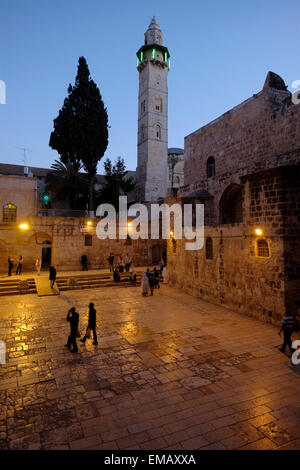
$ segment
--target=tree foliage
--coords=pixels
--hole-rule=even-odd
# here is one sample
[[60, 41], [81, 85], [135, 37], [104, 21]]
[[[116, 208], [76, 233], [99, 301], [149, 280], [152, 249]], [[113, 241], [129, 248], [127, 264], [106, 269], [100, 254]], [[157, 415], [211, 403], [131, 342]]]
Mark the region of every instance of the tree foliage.
[[59, 153], [61, 162], [66, 165], [71, 164], [79, 172], [82, 165], [88, 176], [89, 184], [89, 208], [93, 211], [93, 190], [96, 172], [97, 172], [97, 164], [104, 155], [108, 144], [108, 119], [107, 110], [104, 105], [100, 92], [94, 81], [90, 78], [90, 74], [87, 63], [84, 57], [79, 57], [78, 69], [74, 87], [70, 84], [68, 90], [68, 95], [58, 116], [54, 121], [54, 131], [51, 133], [49, 145]]
[[100, 190], [98, 195], [99, 202], [104, 202], [113, 204], [117, 209], [119, 200], [118, 201], [119, 195], [127, 195], [134, 190], [136, 183], [132, 177], [127, 177], [128, 172], [123, 158], [118, 157], [114, 165], [108, 157], [104, 162], [105, 178], [106, 182]]
[[80, 166], [78, 170], [77, 164], [73, 164], [72, 162], [63, 163], [56, 159], [55, 162], [51, 167], [52, 170], [46, 176], [46, 191], [50, 192], [53, 200], [54, 198], [61, 199], [65, 199], [69, 200], [71, 210], [85, 208], [86, 198], [81, 197], [88, 192], [88, 181], [86, 175], [79, 173]]

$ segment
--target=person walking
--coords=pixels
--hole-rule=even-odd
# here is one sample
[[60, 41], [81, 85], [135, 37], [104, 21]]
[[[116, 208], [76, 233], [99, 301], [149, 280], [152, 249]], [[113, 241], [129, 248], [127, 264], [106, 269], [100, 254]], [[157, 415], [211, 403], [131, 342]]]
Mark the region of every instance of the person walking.
[[82, 270], [84, 271], [88, 271], [87, 265], [88, 259], [86, 254], [84, 254], [81, 256], [81, 260]]
[[129, 271], [131, 264], [132, 260], [131, 257], [127, 252], [125, 259], [125, 268], [126, 272], [130, 272]]
[[72, 345], [73, 347], [70, 352], [73, 353], [78, 352], [78, 346], [77, 348], [76, 338], [78, 334], [79, 316], [79, 315], [76, 311], [75, 307], [72, 307], [68, 312], [67, 316], [67, 320], [70, 324], [70, 334], [68, 338], [67, 344], [65, 346], [69, 348], [70, 349]]
[[54, 286], [56, 279], [56, 270], [54, 266], [50, 266], [49, 271], [49, 278], [51, 286], [51, 290], [52, 288], [53, 290]]
[[98, 344], [97, 340], [96, 327], [96, 311], [94, 307], [94, 303], [90, 303], [89, 306], [89, 315], [88, 324], [85, 336], [81, 339], [79, 340], [84, 343], [85, 343], [86, 339], [90, 337], [90, 332], [93, 331], [93, 344], [96, 345]]
[[281, 327], [278, 333], [280, 336], [282, 331], [283, 333], [283, 343], [280, 349], [280, 352], [285, 353], [286, 346], [289, 346], [290, 351], [292, 356], [294, 350], [292, 347], [292, 342], [291, 337], [293, 332], [299, 330], [299, 324], [297, 319], [295, 315], [291, 312], [287, 311], [285, 316], [283, 317]]
[[155, 283], [153, 274], [151, 273], [150, 273], [148, 278], [149, 282], [150, 289], [151, 295], [152, 296], [153, 296], [153, 292]]
[[159, 272], [156, 268], [155, 266], [154, 269], [153, 275], [154, 279], [154, 288], [160, 288], [159, 281]]
[[143, 277], [141, 283], [141, 287], [142, 295], [146, 297], [150, 290], [149, 279], [146, 273], [146, 271], [143, 275]]
[[23, 258], [20, 254], [17, 267], [16, 271], [16, 275], [21, 274], [22, 270], [23, 260]]
[[14, 261], [13, 257], [9, 256], [8, 259], [8, 276], [9, 276], [13, 275], [11, 274], [12, 272]]
[[110, 272], [113, 272], [114, 270], [113, 264], [114, 262], [114, 257], [113, 253], [110, 253], [110, 257], [109, 255], [108, 259], [110, 270]]
[[40, 275], [41, 267], [41, 259], [38, 257], [37, 257], [35, 262], [36, 272], [37, 270], [37, 275]]

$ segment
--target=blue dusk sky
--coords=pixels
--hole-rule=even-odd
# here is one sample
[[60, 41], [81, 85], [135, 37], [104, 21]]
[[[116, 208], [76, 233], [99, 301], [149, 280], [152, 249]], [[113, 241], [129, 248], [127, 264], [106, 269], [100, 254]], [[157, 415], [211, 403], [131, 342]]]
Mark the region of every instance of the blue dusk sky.
[[[0, 0], [0, 80], [5, 81], [7, 89], [6, 104], [0, 104], [0, 162], [22, 164], [22, 151], [14, 147], [25, 147], [32, 150], [27, 156], [27, 166], [49, 167], [59, 155], [47, 145], [54, 121], [66, 95], [69, 83], [74, 83], [79, 55], [84, 56], [88, 63], [92, 79], [97, 83], [108, 111], [110, 128], [109, 143], [105, 156], [114, 160], [118, 155], [124, 158], [128, 169], [135, 170], [136, 164], [138, 73], [136, 67], [136, 52], [143, 43], [145, 32], [154, 14], [163, 32], [164, 42], [171, 54], [171, 66], [168, 83], [169, 95], [169, 147], [184, 147], [184, 137], [217, 117], [262, 89], [267, 72], [271, 70], [282, 76], [291, 91], [292, 81], [300, 79], [300, 4], [299, 0], [226, 0], [162, 0], [158, 1], [116, 0]], [[102, 172], [102, 162], [97, 169]]]

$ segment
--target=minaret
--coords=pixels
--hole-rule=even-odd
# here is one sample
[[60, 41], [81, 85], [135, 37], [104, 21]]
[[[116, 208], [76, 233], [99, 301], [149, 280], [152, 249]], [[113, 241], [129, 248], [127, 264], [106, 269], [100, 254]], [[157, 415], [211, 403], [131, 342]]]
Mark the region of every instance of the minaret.
[[154, 16], [145, 34], [145, 39], [144, 44], [137, 53], [138, 63], [137, 67], [139, 74], [138, 117], [137, 170], [137, 198], [140, 201], [155, 202], [160, 198], [164, 198], [166, 196], [168, 184], [168, 107], [168, 95], [167, 80], [170, 63], [169, 59], [170, 55], [168, 49], [163, 46], [162, 32]]

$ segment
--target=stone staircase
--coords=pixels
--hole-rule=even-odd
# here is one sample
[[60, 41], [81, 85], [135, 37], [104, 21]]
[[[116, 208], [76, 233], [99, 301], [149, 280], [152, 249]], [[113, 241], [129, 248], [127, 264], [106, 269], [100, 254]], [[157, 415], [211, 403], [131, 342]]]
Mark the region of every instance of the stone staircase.
[[37, 292], [34, 278], [29, 278], [27, 279], [18, 279], [4, 280], [0, 280], [0, 296], [16, 295], [25, 294], [30, 294], [35, 293]]
[[[139, 271], [138, 267], [136, 270], [137, 280], [135, 285], [130, 282], [130, 274], [126, 272], [120, 273], [121, 280], [118, 283], [114, 282], [112, 273], [104, 272], [98, 272], [89, 274], [85, 272], [80, 274], [76, 272], [59, 276], [57, 277], [56, 282], [58, 288], [60, 292], [63, 291], [87, 289], [105, 287], [129, 287], [140, 286], [142, 276], [146, 268], [141, 268]], [[18, 279], [20, 278], [13, 277], [12, 279], [0, 280], [0, 296], [27, 294], [37, 293], [37, 289], [34, 277]], [[162, 282], [162, 278], [160, 275], [159, 282]]]
[[[114, 282], [112, 274], [106, 273], [101, 274], [65, 276], [57, 277], [56, 282], [60, 292], [63, 291], [81, 289], [86, 289], [104, 287], [130, 287], [135, 286], [130, 281], [130, 277], [129, 273], [120, 273], [120, 277], [121, 279], [119, 283]], [[140, 285], [142, 274], [142, 272], [136, 272], [137, 276], [137, 283], [136, 285]]]

